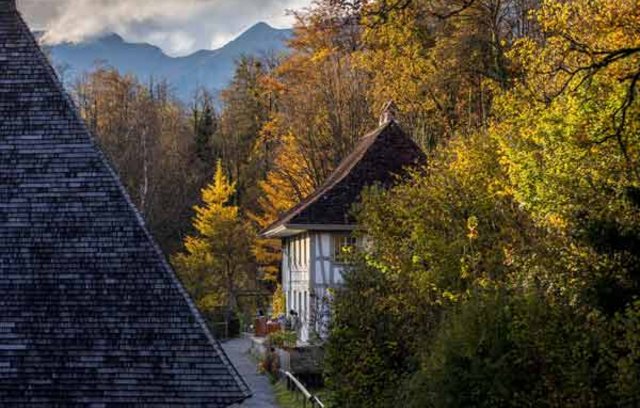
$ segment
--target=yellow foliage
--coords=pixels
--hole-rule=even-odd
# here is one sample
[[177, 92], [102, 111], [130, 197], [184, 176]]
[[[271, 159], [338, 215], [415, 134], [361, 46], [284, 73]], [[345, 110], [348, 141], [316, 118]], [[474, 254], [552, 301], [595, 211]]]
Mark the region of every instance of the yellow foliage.
[[[266, 228], [273, 223], [284, 213], [312, 192], [313, 185], [303, 159], [301, 161], [302, 153], [298, 147], [295, 137], [290, 133], [277, 135], [281, 125], [276, 117], [265, 126], [262, 133], [263, 137], [268, 137], [278, 141], [277, 150], [272, 168], [268, 173], [266, 179], [258, 183], [262, 193], [258, 201], [261, 210], [260, 214], [252, 213], [248, 216], [262, 229]], [[278, 282], [278, 274], [280, 269], [281, 251], [281, 244], [279, 239], [257, 239], [253, 251], [257, 261], [263, 271], [263, 278], [267, 281], [274, 283]]]
[[534, 16], [546, 35], [544, 44], [533, 38], [524, 38], [513, 51], [512, 56], [524, 70], [529, 88], [537, 99], [550, 98], [567, 89], [573, 89], [584, 83], [585, 79], [602, 69], [606, 68], [608, 77], [629, 82], [637, 72], [640, 61], [640, 8], [637, 0], [576, 0], [565, 2], [546, 0]]
[[194, 224], [199, 234], [205, 237], [212, 237], [221, 232], [215, 229], [218, 222], [235, 221], [238, 216], [238, 206], [227, 206], [235, 191], [235, 183], [230, 183], [227, 177], [224, 173], [221, 160], [218, 160], [213, 183], [202, 189], [202, 199], [205, 205], [193, 207], [196, 213]]
[[193, 207], [196, 213], [193, 222], [197, 234], [184, 238], [184, 251], [173, 257], [172, 261], [180, 277], [201, 310], [209, 315], [224, 306], [228, 313], [238, 306], [237, 301], [238, 291], [251, 283], [252, 259], [250, 246], [253, 240], [252, 232], [244, 221], [239, 218], [238, 206], [228, 205], [235, 192], [235, 187], [225, 175], [221, 162], [218, 161], [213, 182], [202, 190], [202, 205]]
[[285, 305], [285, 299], [283, 290], [281, 285], [277, 285], [277, 287], [273, 295], [272, 302], [272, 316], [278, 316], [286, 314]]

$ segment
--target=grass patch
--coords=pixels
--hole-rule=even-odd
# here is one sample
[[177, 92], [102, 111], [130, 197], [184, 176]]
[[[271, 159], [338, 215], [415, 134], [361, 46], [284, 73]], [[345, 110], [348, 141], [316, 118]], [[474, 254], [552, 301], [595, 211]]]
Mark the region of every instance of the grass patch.
[[[279, 380], [274, 386], [276, 401], [280, 408], [302, 408], [303, 406], [302, 396], [298, 394], [298, 400], [296, 400], [296, 393], [287, 390], [285, 382]], [[322, 401], [322, 393], [315, 393], [319, 397]], [[310, 407], [310, 403], [307, 403], [306, 407]]]
[[279, 381], [274, 386], [275, 393], [276, 399], [277, 404], [282, 408], [302, 408], [303, 406], [302, 401], [296, 401], [296, 395], [288, 390], [287, 390], [285, 382]]

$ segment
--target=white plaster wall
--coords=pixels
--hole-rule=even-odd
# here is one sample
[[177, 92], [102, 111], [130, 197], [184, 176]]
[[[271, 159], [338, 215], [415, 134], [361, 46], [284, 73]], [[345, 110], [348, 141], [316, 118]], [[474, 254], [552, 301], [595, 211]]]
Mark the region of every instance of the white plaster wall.
[[308, 341], [309, 335], [309, 329], [308, 324], [310, 317], [310, 290], [311, 286], [310, 277], [311, 261], [310, 263], [311, 249], [311, 240], [309, 234], [300, 234], [296, 236], [285, 238], [283, 241], [283, 262], [282, 266], [283, 276], [283, 289], [285, 293], [287, 313], [291, 310], [295, 310], [301, 321], [300, 339], [304, 341]]
[[[333, 261], [333, 252], [334, 246], [332, 232], [311, 232], [283, 239], [283, 288], [286, 297], [287, 313], [292, 309], [297, 312], [301, 320], [300, 340], [308, 341], [311, 333], [316, 330], [321, 336], [326, 334], [327, 321], [329, 314], [330, 298], [329, 289], [338, 287], [344, 283], [343, 276], [344, 266]], [[316, 327], [309, 327], [315, 321]], [[316, 316], [312, 316], [312, 308], [316, 314]]]
[[344, 268], [343, 266], [337, 265], [336, 265], [334, 269], [334, 282], [333, 282], [335, 286], [339, 286], [343, 284], [344, 282], [343, 276]]

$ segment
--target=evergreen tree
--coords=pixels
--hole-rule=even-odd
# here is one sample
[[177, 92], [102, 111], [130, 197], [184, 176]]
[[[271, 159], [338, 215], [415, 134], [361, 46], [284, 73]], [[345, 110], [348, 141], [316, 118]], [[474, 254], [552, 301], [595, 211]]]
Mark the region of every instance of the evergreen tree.
[[234, 77], [229, 87], [222, 92], [224, 107], [220, 120], [220, 129], [215, 138], [214, 146], [216, 150], [220, 152], [224, 165], [228, 170], [231, 177], [237, 184], [237, 190], [233, 201], [246, 210], [255, 210], [257, 206], [257, 198], [259, 194], [257, 182], [264, 177], [265, 169], [269, 160], [268, 151], [264, 150], [258, 143], [262, 126], [268, 121], [272, 106], [270, 92], [263, 87], [262, 82], [265, 76], [268, 64], [256, 58], [243, 57], [237, 63]]
[[212, 97], [205, 91], [200, 91], [197, 96], [192, 110], [195, 141], [196, 154], [201, 161], [205, 163], [211, 163], [215, 156], [213, 145], [213, 138], [218, 129], [218, 120], [213, 103]]

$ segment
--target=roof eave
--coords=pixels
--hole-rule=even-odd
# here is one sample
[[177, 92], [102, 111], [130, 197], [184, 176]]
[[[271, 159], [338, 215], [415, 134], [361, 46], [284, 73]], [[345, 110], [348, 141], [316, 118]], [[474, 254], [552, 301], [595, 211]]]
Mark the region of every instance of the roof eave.
[[356, 229], [356, 224], [281, 224], [268, 229], [259, 235], [263, 238], [271, 239], [280, 238], [284, 238], [300, 234], [309, 231], [336, 231], [341, 232], [348, 231], [352, 231]]

